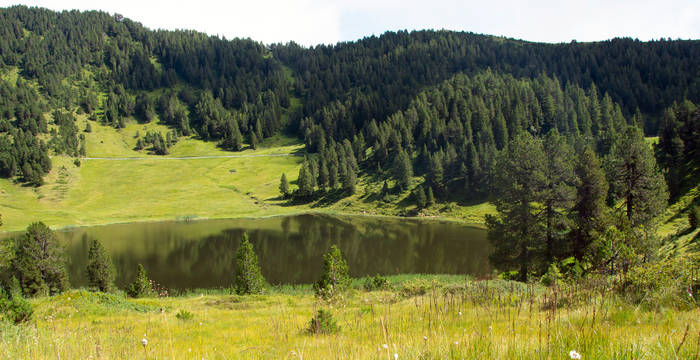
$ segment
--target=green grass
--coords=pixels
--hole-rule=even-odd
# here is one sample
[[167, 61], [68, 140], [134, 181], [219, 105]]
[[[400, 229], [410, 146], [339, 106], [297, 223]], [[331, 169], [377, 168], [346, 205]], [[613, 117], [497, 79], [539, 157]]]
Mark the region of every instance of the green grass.
[[[258, 217], [299, 213], [307, 211], [374, 215], [432, 217], [481, 224], [485, 213], [493, 213], [493, 206], [487, 203], [462, 206], [455, 204], [442, 204], [417, 212], [409, 197], [410, 191], [393, 195], [385, 201], [376, 198], [383, 182], [367, 177], [361, 177], [355, 195], [347, 196], [339, 191], [312, 203], [292, 203], [279, 197], [279, 178], [285, 172], [290, 182], [294, 183], [302, 160], [300, 156], [165, 160], [171, 157], [281, 154], [300, 154], [305, 146], [297, 139], [281, 136], [265, 139], [256, 150], [248, 149], [238, 152], [230, 152], [218, 148], [215, 142], [206, 142], [190, 137], [181, 137], [166, 156], [153, 155], [147, 150], [136, 151], [137, 134], [143, 137], [147, 131], [167, 132], [170, 128], [155, 121], [144, 125], [131, 119], [124, 128], [119, 130], [90, 121], [92, 133], [85, 133], [87, 157], [142, 157], [147, 159], [123, 161], [103, 160], [83, 160], [78, 168], [69, 157], [55, 155], [52, 159], [53, 169], [45, 178], [45, 184], [38, 188], [21, 186], [8, 179], [0, 179], [0, 213], [4, 217], [2, 231], [20, 231], [34, 221], [42, 221], [54, 228], [69, 226], [82, 226], [124, 222], [171, 220], [185, 216], [210, 218]], [[78, 115], [78, 128], [82, 131], [89, 121], [85, 115]], [[422, 180], [417, 177], [413, 183], [417, 184]]]
[[[681, 311], [672, 309], [654, 311], [626, 304], [607, 292], [603, 298], [597, 289], [575, 286], [558, 289], [501, 281], [475, 282], [464, 279], [433, 279], [424, 275], [422, 279], [391, 279], [393, 290], [368, 292], [353, 290], [341, 298], [330, 302], [323, 302], [313, 297], [311, 287], [299, 288], [295, 292], [274, 290], [267, 295], [249, 296], [192, 293], [184, 296], [168, 298], [126, 299], [119, 295], [106, 295], [73, 290], [54, 297], [29, 300], [36, 310], [32, 321], [22, 326], [2, 325], [0, 336], [0, 357], [43, 359], [53, 358], [216, 359], [394, 359], [394, 353], [401, 359], [568, 359], [569, 351], [576, 350], [585, 359], [694, 359], [699, 351], [700, 310]], [[337, 334], [313, 336], [305, 331], [312, 316], [320, 307], [329, 310], [341, 329]], [[419, 295], [410, 295], [404, 289], [415, 288], [417, 284], [428, 284], [426, 292]], [[144, 337], [149, 341], [145, 347], [140, 343]]]

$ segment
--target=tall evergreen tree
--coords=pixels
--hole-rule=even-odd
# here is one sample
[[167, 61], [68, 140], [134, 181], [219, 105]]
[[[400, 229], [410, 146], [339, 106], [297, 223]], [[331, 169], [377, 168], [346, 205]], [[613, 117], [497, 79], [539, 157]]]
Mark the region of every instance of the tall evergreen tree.
[[280, 184], [279, 189], [281, 194], [283, 198], [287, 198], [289, 196], [290, 192], [289, 188], [289, 184], [285, 173], [283, 173], [280, 180]]
[[410, 159], [407, 153], [402, 149], [397, 153], [397, 154], [394, 160], [393, 168], [394, 172], [394, 177], [396, 180], [398, 186], [403, 190], [407, 189], [409, 187], [411, 180], [413, 176], [413, 167]]
[[576, 197], [572, 213], [574, 229], [571, 233], [572, 241], [572, 254], [579, 261], [583, 260], [587, 249], [599, 235], [605, 214], [605, 201], [608, 191], [608, 183], [600, 163], [595, 152], [587, 145], [579, 154], [575, 163], [576, 185]]
[[664, 211], [669, 197], [663, 177], [657, 166], [651, 147], [647, 144], [640, 129], [633, 127], [628, 127], [617, 142], [613, 146], [611, 153], [606, 159], [606, 171], [612, 192], [616, 199], [620, 199], [624, 207], [627, 218], [632, 226], [645, 225]]
[[543, 228], [538, 215], [537, 202], [540, 197], [538, 189], [542, 189], [546, 181], [545, 172], [546, 160], [542, 143], [527, 133], [521, 133], [509, 142], [508, 150], [500, 153], [497, 159], [494, 185], [495, 197], [494, 201], [498, 215], [486, 215], [486, 223], [488, 230], [488, 238], [495, 248], [491, 258], [492, 263], [499, 269], [506, 271], [517, 270], [520, 281], [527, 281], [531, 271], [535, 270], [536, 259], [543, 246]]
[[17, 274], [23, 293], [30, 296], [43, 295], [52, 295], [65, 291], [69, 285], [64, 251], [54, 233], [43, 223], [39, 222], [30, 225], [27, 229], [25, 234], [17, 239], [15, 243], [15, 256], [13, 260], [13, 267]]

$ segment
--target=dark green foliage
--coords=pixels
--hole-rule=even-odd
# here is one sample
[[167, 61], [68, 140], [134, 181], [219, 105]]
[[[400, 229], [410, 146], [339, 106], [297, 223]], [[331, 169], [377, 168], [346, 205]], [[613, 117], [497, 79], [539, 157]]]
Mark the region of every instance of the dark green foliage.
[[688, 219], [691, 229], [696, 229], [698, 226], [698, 222], [700, 218], [700, 206], [692, 206], [689, 210], [688, 215]]
[[64, 249], [52, 231], [42, 222], [31, 224], [27, 229], [25, 234], [15, 240], [15, 255], [12, 264], [20, 283], [24, 295], [31, 296], [53, 295], [66, 290], [69, 286]]
[[407, 153], [402, 149], [401, 149], [395, 157], [393, 166], [394, 176], [396, 182], [400, 189], [404, 190], [408, 188], [410, 184], [411, 180], [413, 176], [413, 167], [410, 159]]
[[576, 175], [576, 197], [571, 216], [574, 224], [574, 228], [571, 233], [572, 248], [573, 256], [579, 261], [583, 260], [586, 251], [600, 233], [605, 215], [605, 201], [608, 191], [608, 184], [599, 161], [591, 147], [586, 146], [579, 154], [574, 166], [574, 171]]
[[21, 292], [8, 292], [0, 286], [0, 321], [4, 320], [14, 324], [19, 324], [28, 321], [31, 317], [33, 313], [33, 308], [22, 296]]
[[488, 238], [495, 248], [491, 258], [492, 263], [499, 269], [504, 271], [517, 270], [519, 280], [526, 281], [536, 266], [537, 255], [543, 247], [544, 233], [543, 225], [540, 221], [537, 202], [540, 197], [539, 190], [543, 188], [546, 181], [545, 168], [546, 163], [544, 149], [541, 141], [526, 133], [517, 135], [509, 144], [508, 151], [500, 153], [497, 160], [494, 190], [496, 194], [494, 201], [498, 212], [497, 216], [487, 215], [486, 220], [488, 231]]
[[127, 295], [134, 298], [138, 298], [147, 297], [155, 295], [155, 292], [153, 288], [152, 281], [148, 277], [145, 270], [141, 264], [139, 264], [137, 270], [136, 278], [126, 289]]
[[682, 192], [696, 185], [696, 180], [700, 174], [700, 139], [700, 108], [688, 100], [674, 105], [664, 111], [661, 121], [658, 146], [656, 147], [659, 164], [665, 171], [665, 175], [669, 190], [672, 199], [682, 194]]
[[384, 277], [378, 274], [373, 277], [368, 277], [364, 282], [363, 286], [366, 291], [385, 290], [390, 287], [389, 281]]
[[281, 194], [283, 198], [287, 198], [290, 194], [290, 190], [288, 181], [286, 177], [286, 174], [283, 173], [280, 180], [280, 184], [279, 189]]
[[90, 286], [102, 292], [110, 292], [114, 290], [115, 269], [113, 264], [111, 258], [102, 245], [101, 242], [95, 239], [91, 243], [88, 254], [88, 264], [86, 270], [88, 281]]
[[340, 328], [329, 310], [319, 309], [315, 315], [311, 318], [307, 332], [315, 335], [322, 334], [331, 334], [339, 332]]
[[176, 314], [176, 318], [183, 321], [187, 321], [191, 320], [194, 316], [192, 313], [186, 310], [182, 310], [182, 309]]
[[632, 227], [649, 224], [653, 219], [664, 211], [668, 200], [667, 188], [663, 178], [658, 168], [651, 149], [645, 141], [642, 133], [638, 128], [628, 127], [613, 146], [611, 153], [606, 159], [606, 172], [613, 197], [622, 201], [627, 218]]
[[350, 281], [347, 262], [343, 258], [340, 250], [336, 245], [332, 245], [328, 253], [324, 256], [321, 277], [313, 286], [317, 296], [326, 298], [330, 298], [344, 291], [348, 288]]
[[252, 244], [249, 242], [247, 234], [244, 234], [236, 254], [235, 275], [234, 287], [237, 294], [241, 295], [254, 294], [259, 294], [263, 292], [265, 285], [265, 280], [261, 273], [260, 266], [259, 267], [257, 256], [254, 251]]
[[435, 204], [435, 200], [432, 188], [432, 187], [427, 186], [427, 192], [425, 205], [428, 206], [434, 205]]
[[423, 188], [423, 186], [418, 186], [414, 189], [413, 194], [413, 196], [416, 203], [417, 207], [422, 208], [426, 206], [427, 205], [427, 201], [425, 192]]

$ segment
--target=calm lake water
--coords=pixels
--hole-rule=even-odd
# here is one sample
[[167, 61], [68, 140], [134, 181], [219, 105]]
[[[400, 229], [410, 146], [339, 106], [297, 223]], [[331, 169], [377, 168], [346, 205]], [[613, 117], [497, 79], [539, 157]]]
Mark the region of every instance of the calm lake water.
[[85, 270], [90, 239], [99, 239], [111, 255], [117, 271], [117, 284], [121, 287], [133, 280], [138, 263], [143, 264], [151, 279], [170, 289], [229, 287], [232, 283], [234, 257], [243, 233], [247, 233], [259, 258], [263, 274], [271, 284], [290, 284], [311, 283], [317, 280], [321, 271], [322, 257], [333, 244], [338, 245], [347, 261], [352, 277], [378, 274], [421, 273], [466, 274], [478, 276], [490, 273], [488, 258], [490, 249], [484, 230], [453, 223], [414, 220], [308, 214], [292, 216], [257, 219], [236, 219], [183, 222], [135, 223], [79, 228], [56, 232], [66, 243], [69, 256], [69, 273], [71, 285], [77, 287], [87, 285]]

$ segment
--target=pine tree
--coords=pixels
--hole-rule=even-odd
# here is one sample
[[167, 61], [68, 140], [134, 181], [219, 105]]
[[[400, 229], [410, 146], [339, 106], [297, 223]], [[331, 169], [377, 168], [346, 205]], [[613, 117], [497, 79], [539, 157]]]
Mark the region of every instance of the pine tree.
[[566, 252], [565, 235], [569, 227], [567, 223], [566, 211], [570, 208], [575, 198], [574, 177], [572, 162], [573, 162], [573, 150], [566, 142], [565, 138], [557, 133], [556, 127], [545, 136], [543, 143], [545, 159], [543, 188], [537, 189], [540, 201], [544, 208], [543, 214], [545, 227], [545, 251], [544, 256], [545, 262], [543, 266], [548, 266], [558, 256], [562, 255]]
[[127, 287], [126, 291], [127, 295], [134, 298], [138, 298], [152, 296], [154, 292], [151, 281], [148, 277], [146, 272], [142, 264], [138, 264], [136, 277], [134, 281]]
[[343, 188], [346, 192], [350, 194], [354, 194], [356, 189], [356, 180], [357, 182], [356, 176], [357, 176], [355, 171], [352, 167], [352, 166], [348, 164], [345, 177], [343, 179]]
[[347, 262], [343, 258], [340, 249], [334, 244], [323, 258], [323, 264], [321, 276], [318, 282], [313, 285], [316, 292], [317, 296], [328, 298], [333, 296], [345, 290], [349, 287], [350, 281]]
[[424, 208], [426, 205], [427, 200], [426, 197], [425, 191], [423, 190], [423, 186], [417, 186], [414, 191], [414, 198], [416, 202], [417, 207], [420, 208]]
[[397, 153], [397, 154], [394, 160], [393, 168], [394, 176], [396, 180], [397, 184], [401, 190], [407, 189], [410, 185], [411, 180], [413, 176], [413, 167], [411, 163], [410, 159], [407, 153], [402, 149]]
[[576, 197], [572, 213], [574, 225], [574, 229], [571, 234], [572, 238], [572, 249], [574, 257], [579, 261], [583, 260], [587, 249], [591, 245], [598, 235], [597, 232], [601, 227], [605, 213], [605, 201], [608, 191], [608, 184], [600, 163], [591, 147], [586, 146], [580, 153], [575, 164], [576, 184]]
[[498, 215], [486, 215], [487, 235], [494, 248], [490, 261], [499, 269], [505, 271], [517, 270], [520, 281], [526, 281], [536, 266], [537, 249], [542, 249], [543, 231], [538, 214], [537, 202], [539, 198], [538, 189], [542, 189], [545, 181], [544, 169], [546, 163], [543, 146], [540, 140], [535, 139], [528, 133], [521, 133], [510, 142], [506, 151], [499, 154], [496, 164], [495, 175], [493, 190], [495, 194], [494, 202]]
[[235, 274], [235, 279], [234, 286], [236, 293], [240, 295], [255, 294], [259, 294], [263, 292], [265, 284], [258, 262], [258, 258], [254, 251], [252, 244], [248, 241], [248, 235], [244, 232], [242, 240], [236, 253]]
[[95, 239], [91, 244], [88, 255], [88, 264], [86, 270], [88, 281], [90, 286], [95, 288], [99, 291], [104, 292], [111, 292], [114, 288], [115, 270], [111, 258], [99, 241]]
[[280, 180], [280, 184], [279, 189], [281, 194], [283, 198], [287, 198], [289, 195], [289, 184], [287, 180], [286, 175], [287, 174], [283, 173]]
[[251, 132], [250, 135], [250, 145], [251, 149], [256, 149], [257, 147], [257, 143], [258, 139], [256, 134], [255, 132]]
[[317, 183], [320, 190], [325, 191], [329, 183], [329, 171], [326, 162], [323, 158], [321, 158], [320, 163], [319, 170], [318, 179]]
[[43, 295], [53, 295], [64, 291], [69, 287], [65, 255], [54, 233], [42, 222], [31, 224], [24, 235], [15, 241], [15, 256], [12, 262], [13, 267], [18, 276], [23, 293], [30, 296]]
[[614, 144], [610, 154], [606, 159], [606, 171], [613, 195], [622, 201], [627, 218], [632, 226], [645, 225], [664, 211], [669, 197], [663, 177], [657, 166], [652, 150], [645, 141], [641, 130], [629, 126], [618, 141]]
[[429, 206], [430, 206], [435, 204], [435, 200], [433, 192], [432, 187], [428, 186], [427, 188], [426, 205]]

